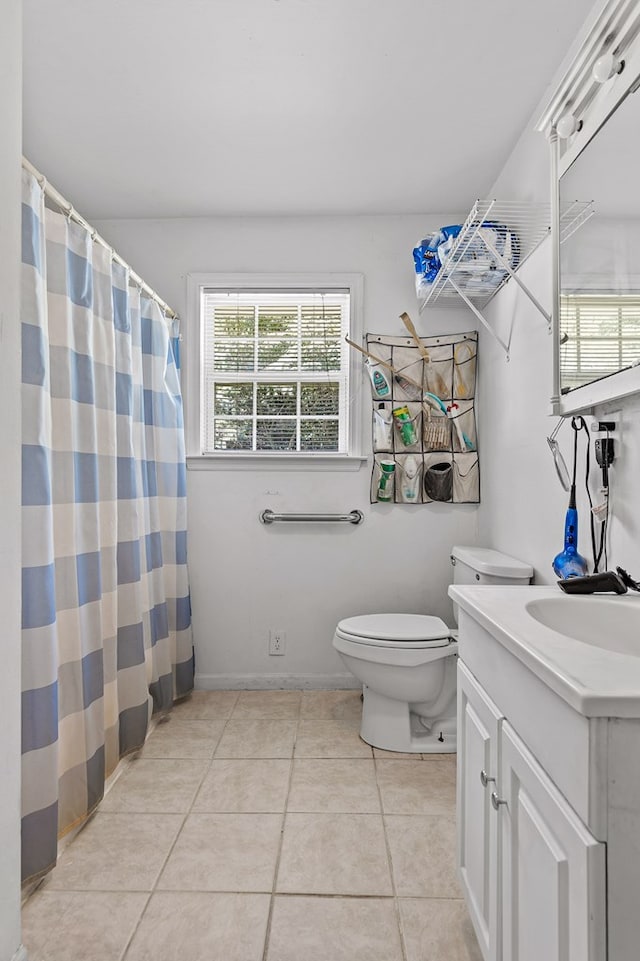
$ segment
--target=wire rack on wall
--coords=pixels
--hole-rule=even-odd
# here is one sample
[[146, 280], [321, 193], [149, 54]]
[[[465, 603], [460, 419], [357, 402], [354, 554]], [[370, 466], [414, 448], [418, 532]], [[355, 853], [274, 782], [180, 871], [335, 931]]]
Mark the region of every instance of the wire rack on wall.
[[[448, 301], [462, 299], [502, 347], [508, 356], [509, 349], [483, 317], [482, 310], [509, 279], [513, 278], [551, 326], [551, 316], [516, 273], [550, 232], [551, 226], [551, 208], [549, 203], [536, 203], [494, 200], [476, 200], [473, 206], [433, 282], [425, 287], [425, 295], [418, 300], [420, 313], [440, 300], [441, 307]], [[593, 202], [576, 201], [562, 207], [560, 221], [561, 242], [565, 240], [593, 214]]]

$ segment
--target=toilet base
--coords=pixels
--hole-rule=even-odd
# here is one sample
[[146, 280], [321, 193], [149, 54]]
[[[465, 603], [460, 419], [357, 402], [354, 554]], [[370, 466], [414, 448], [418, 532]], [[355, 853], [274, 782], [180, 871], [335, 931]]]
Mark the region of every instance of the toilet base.
[[411, 712], [409, 704], [380, 694], [363, 684], [363, 709], [360, 735], [365, 742], [380, 749], [404, 753], [456, 753], [457, 748], [456, 741], [455, 693], [447, 710], [439, 717], [432, 720]]

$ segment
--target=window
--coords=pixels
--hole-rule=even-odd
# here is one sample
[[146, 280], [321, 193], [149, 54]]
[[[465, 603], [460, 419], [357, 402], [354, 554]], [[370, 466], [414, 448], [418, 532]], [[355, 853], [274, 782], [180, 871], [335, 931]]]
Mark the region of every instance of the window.
[[560, 327], [563, 338], [561, 346], [562, 387], [573, 388], [606, 376], [640, 362], [640, 296], [614, 293], [580, 293], [561, 295]]
[[[282, 460], [323, 455], [336, 459], [355, 453], [356, 423], [353, 414], [353, 358], [344, 336], [353, 336], [359, 302], [358, 277], [331, 276], [313, 284], [277, 277], [191, 277], [192, 303], [197, 306], [199, 333], [197, 456], [263, 459], [271, 455]], [[193, 405], [196, 395], [190, 379], [189, 398]]]

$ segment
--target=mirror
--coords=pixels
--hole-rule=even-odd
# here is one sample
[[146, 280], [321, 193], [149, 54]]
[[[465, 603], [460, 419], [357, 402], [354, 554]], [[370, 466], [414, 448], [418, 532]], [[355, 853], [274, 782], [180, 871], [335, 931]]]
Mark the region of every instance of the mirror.
[[[575, 201], [593, 201], [590, 214], [574, 232], [563, 238], [561, 230], [560, 259], [560, 393], [566, 395], [585, 385], [603, 381], [640, 363], [640, 97], [630, 94], [625, 97], [560, 178], [560, 206], [564, 211]], [[603, 383], [601, 393], [606, 394], [609, 386]], [[610, 396], [618, 396], [613, 383]]]

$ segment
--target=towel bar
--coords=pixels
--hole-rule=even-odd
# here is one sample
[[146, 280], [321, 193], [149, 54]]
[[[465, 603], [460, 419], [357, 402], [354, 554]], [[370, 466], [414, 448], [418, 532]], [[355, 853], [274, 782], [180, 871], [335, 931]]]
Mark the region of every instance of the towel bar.
[[347, 522], [356, 525], [360, 524], [364, 518], [363, 513], [359, 510], [355, 509], [346, 514], [297, 513], [276, 513], [269, 509], [265, 509], [260, 513], [259, 518], [262, 523], [269, 524], [276, 522]]

